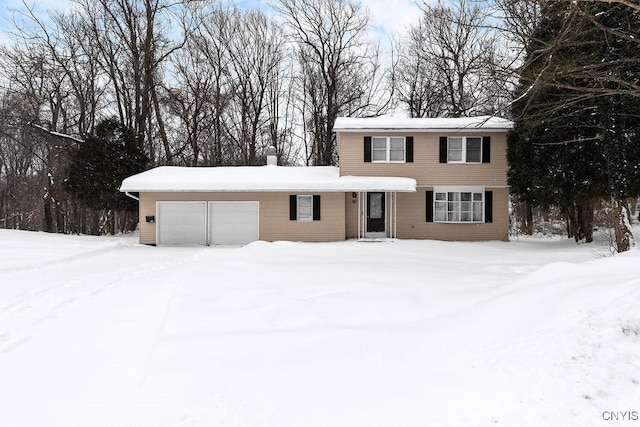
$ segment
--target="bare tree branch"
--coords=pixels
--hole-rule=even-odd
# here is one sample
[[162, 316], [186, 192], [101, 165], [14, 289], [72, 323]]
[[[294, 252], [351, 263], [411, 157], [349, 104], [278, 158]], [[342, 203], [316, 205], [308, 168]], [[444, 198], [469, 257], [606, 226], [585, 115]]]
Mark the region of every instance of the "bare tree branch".
[[40, 125], [33, 123], [29, 122], [28, 125], [45, 133], [54, 137], [72, 141], [77, 143], [81, 143], [85, 141], [84, 140], [74, 137], [74, 136], [58, 132], [48, 130], [48, 129]]

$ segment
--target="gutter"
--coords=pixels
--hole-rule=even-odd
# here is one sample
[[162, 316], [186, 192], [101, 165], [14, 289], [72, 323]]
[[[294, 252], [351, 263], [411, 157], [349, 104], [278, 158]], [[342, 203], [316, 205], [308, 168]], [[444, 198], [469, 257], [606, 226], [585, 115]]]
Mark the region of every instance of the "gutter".
[[139, 202], [140, 200], [140, 198], [134, 195], [127, 191], [125, 191], [125, 195]]

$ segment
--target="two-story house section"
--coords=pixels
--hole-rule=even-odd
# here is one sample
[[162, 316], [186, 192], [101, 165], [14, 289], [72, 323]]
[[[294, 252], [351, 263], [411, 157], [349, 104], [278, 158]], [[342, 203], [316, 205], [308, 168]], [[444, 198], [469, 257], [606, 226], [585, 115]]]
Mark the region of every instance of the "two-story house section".
[[124, 179], [120, 191], [139, 201], [140, 243], [154, 245], [241, 245], [257, 240], [336, 241], [348, 238], [369, 239], [405, 238], [410, 239], [475, 240], [506, 240], [508, 235], [508, 194], [506, 174], [506, 134], [512, 122], [497, 118], [482, 117], [461, 119], [437, 119], [339, 118], [334, 126], [339, 148], [339, 166], [288, 167], [278, 165], [275, 149], [267, 153], [267, 165], [234, 167], [158, 167]]
[[345, 207], [346, 237], [372, 238], [394, 236], [399, 238], [453, 240], [507, 240], [509, 197], [507, 183], [506, 134], [512, 127], [511, 121], [495, 117], [467, 118], [338, 118], [334, 127], [338, 140], [340, 176], [408, 177], [416, 180], [416, 193], [362, 192], [346, 196]]

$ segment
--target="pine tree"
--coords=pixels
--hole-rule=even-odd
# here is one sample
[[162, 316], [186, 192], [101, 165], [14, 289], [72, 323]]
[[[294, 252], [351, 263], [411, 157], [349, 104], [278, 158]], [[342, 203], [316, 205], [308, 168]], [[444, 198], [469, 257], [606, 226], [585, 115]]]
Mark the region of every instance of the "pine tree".
[[115, 233], [115, 211], [126, 211], [135, 212], [137, 208], [136, 202], [119, 192], [119, 187], [123, 179], [129, 176], [145, 170], [148, 160], [142, 151], [132, 131], [121, 125], [116, 119], [106, 119], [96, 126], [95, 133], [89, 134], [72, 155], [68, 178], [65, 183], [67, 191], [86, 204], [90, 209], [107, 211], [109, 215], [110, 234]]
[[640, 81], [640, 45], [637, 38], [640, 33], [640, 12], [623, 5], [594, 4], [585, 7], [585, 15], [592, 26], [594, 35], [600, 36], [592, 51], [589, 63], [597, 64], [597, 72], [590, 82], [590, 87], [601, 96], [594, 97], [595, 110], [594, 119], [597, 124], [598, 134], [601, 138], [601, 146], [603, 161], [603, 184], [614, 208], [614, 227], [618, 252], [627, 251], [634, 244], [632, 231], [629, 225], [629, 215], [626, 202], [627, 197], [640, 194], [640, 104], [637, 97], [628, 91], [629, 83]]
[[[625, 89], [628, 82], [640, 77], [638, 44], [621, 34], [638, 34], [638, 14], [625, 6], [597, 3], [553, 1], [546, 3], [540, 23], [532, 35], [527, 51], [527, 58], [522, 69], [518, 96], [513, 104], [515, 127], [508, 140], [509, 182], [513, 192], [529, 203], [541, 205], [553, 204], [562, 207], [568, 217], [570, 234], [591, 241], [594, 198], [610, 198], [621, 215], [625, 197], [638, 192], [638, 120], [640, 112], [634, 97]], [[630, 243], [630, 230], [624, 230], [625, 219], [619, 215], [615, 225], [619, 251], [628, 250]]]

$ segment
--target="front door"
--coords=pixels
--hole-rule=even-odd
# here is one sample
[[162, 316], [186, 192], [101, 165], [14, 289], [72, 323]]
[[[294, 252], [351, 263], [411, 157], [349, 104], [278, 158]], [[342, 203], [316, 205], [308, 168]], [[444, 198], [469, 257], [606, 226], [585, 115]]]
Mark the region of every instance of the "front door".
[[385, 233], [385, 193], [381, 192], [369, 192], [367, 195], [367, 233]]

